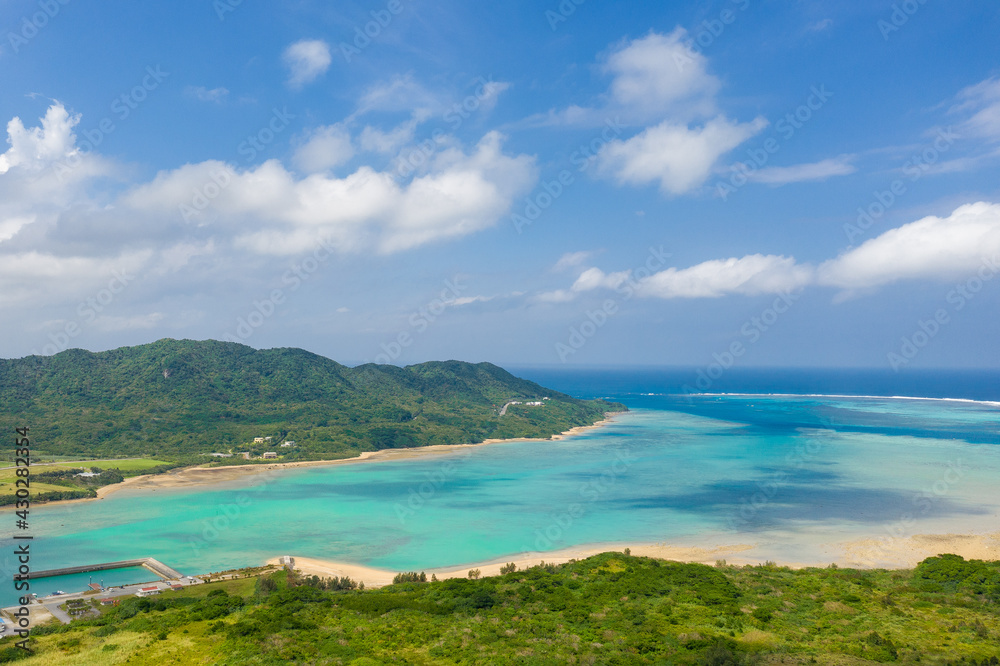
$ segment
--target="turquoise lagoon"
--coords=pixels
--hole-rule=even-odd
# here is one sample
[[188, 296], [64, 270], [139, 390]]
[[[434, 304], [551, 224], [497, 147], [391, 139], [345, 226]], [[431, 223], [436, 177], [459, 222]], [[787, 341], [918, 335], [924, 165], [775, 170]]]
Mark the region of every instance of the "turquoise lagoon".
[[[618, 395], [632, 410], [610, 424], [563, 440], [501, 443], [403, 459], [280, 471], [218, 486], [163, 490], [122, 490], [100, 501], [32, 508], [32, 569], [40, 569], [151, 556], [189, 575], [263, 563], [266, 559], [285, 554], [343, 561], [392, 570], [417, 570], [469, 564], [586, 544], [659, 543], [694, 545], [751, 544], [750, 558], [819, 563], [843, 559], [835, 544], [855, 538], [903, 534], [1000, 531], [1000, 402], [775, 395]], [[32, 591], [41, 594], [67, 588], [63, 581], [32, 581]], [[4, 568], [13, 573], [13, 542], [4, 539]], [[13, 602], [13, 590], [8, 587], [3, 603]]]

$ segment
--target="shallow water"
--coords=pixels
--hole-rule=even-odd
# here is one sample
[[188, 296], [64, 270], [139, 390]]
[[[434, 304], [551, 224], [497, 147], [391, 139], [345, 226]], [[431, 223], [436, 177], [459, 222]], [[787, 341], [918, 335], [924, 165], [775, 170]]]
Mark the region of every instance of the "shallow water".
[[[822, 556], [821, 542], [879, 535], [904, 523], [907, 533], [997, 531], [1000, 500], [1000, 408], [986, 403], [837, 397], [620, 395], [634, 410], [603, 428], [560, 441], [504, 443], [403, 460], [291, 470], [205, 489], [122, 490], [101, 501], [33, 508], [32, 569], [39, 569], [152, 556], [188, 575], [256, 564], [282, 554], [346, 561], [393, 570], [417, 570], [476, 562], [591, 543], [656, 542], [690, 545], [758, 543], [771, 558], [805, 562]], [[31, 587], [40, 595], [68, 587], [63, 579], [39, 579]], [[0, 602], [13, 602], [13, 587], [8, 585]], [[9, 539], [2, 546], [5, 554], [15, 549]], [[5, 555], [4, 564], [12, 573], [13, 559]]]

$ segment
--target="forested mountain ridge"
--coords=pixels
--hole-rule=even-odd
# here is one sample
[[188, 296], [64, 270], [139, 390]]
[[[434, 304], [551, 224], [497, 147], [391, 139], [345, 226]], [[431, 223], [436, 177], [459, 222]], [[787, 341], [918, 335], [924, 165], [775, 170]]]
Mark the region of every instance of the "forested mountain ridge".
[[[602, 401], [582, 401], [519, 378], [490, 363], [431, 362], [405, 367], [369, 364], [352, 368], [298, 348], [259, 350], [232, 342], [163, 339], [154, 343], [94, 353], [74, 348], [49, 357], [36, 356], [0, 361], [0, 412], [5, 422], [31, 426], [36, 448], [51, 454], [90, 456], [150, 455], [164, 457], [252, 449], [253, 437], [272, 436], [265, 449], [287, 438], [297, 442], [284, 458], [303, 459], [387, 448], [477, 442], [487, 438], [543, 437], [599, 420], [605, 412], [623, 410], [623, 406]], [[501, 418], [500, 409], [509, 401], [542, 401], [541, 405], [513, 404]]]

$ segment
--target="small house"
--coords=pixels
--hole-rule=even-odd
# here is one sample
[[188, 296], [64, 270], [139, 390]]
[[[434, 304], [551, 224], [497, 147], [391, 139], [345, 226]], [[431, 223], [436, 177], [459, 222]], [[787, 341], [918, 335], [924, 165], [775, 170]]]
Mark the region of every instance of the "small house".
[[254, 439], [254, 443], [257, 444], [262, 444], [266, 441], [264, 437], [255, 437]]
[[264, 452], [263, 454], [263, 458], [266, 459], [276, 459], [278, 456], [276, 452]]
[[280, 445], [283, 447], [291, 447], [296, 445], [296, 442], [292, 440], [287, 440]]
[[153, 586], [151, 587], [145, 587], [140, 589], [136, 594], [136, 596], [141, 597], [146, 597], [155, 595], [159, 594], [160, 590], [157, 586]]
[[113, 605], [117, 604], [117, 600], [113, 598], [105, 598], [99, 600], [100, 605], [105, 606]]

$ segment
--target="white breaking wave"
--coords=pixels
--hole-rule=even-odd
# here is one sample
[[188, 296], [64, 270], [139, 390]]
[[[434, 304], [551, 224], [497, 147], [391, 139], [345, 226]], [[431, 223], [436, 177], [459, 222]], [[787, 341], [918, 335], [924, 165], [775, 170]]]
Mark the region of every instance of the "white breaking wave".
[[[905, 396], [852, 395], [842, 394], [801, 394], [779, 393], [692, 393], [690, 394], [668, 394], [672, 395], [685, 395], [709, 397], [715, 396], [722, 397], [801, 397], [828, 398], [868, 399], [889, 400], [938, 401], [967, 403], [1000, 407], [1000, 402], [976, 400], [963, 398], [948, 398]], [[643, 394], [647, 396], [656, 394]]]

